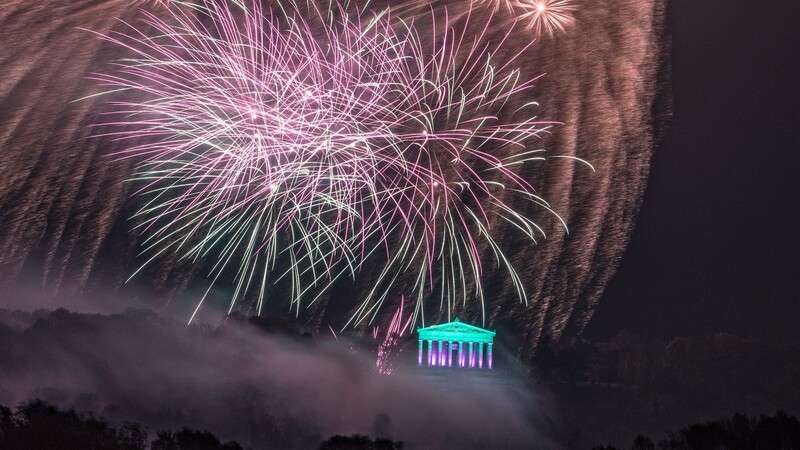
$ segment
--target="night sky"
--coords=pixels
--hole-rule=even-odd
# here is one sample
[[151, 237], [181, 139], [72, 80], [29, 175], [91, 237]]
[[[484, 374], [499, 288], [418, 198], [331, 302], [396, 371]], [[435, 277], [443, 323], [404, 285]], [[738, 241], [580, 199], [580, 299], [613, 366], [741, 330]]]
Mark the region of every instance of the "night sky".
[[672, 39], [671, 55], [673, 116], [663, 141], [656, 146], [649, 182], [633, 237], [615, 278], [610, 282], [586, 334], [590, 336], [609, 336], [622, 329], [664, 337], [727, 332], [744, 336], [789, 339], [800, 339], [800, 238], [798, 232], [800, 221], [800, 131], [800, 41], [797, 23], [800, 13], [800, 3], [789, 1], [768, 2], [672, 0], [668, 5], [668, 29]]
[[[359, 295], [371, 288], [375, 267], [356, 283], [336, 286], [322, 301], [296, 315], [287, 313], [287, 297], [278, 286], [264, 318], [223, 317], [230, 297], [226, 286], [215, 286], [210, 317], [187, 327], [187, 313], [208, 286], [208, 261], [197, 264], [169, 254], [126, 285], [125, 279], [139, 267], [142, 236], [131, 217], [141, 202], [128, 181], [134, 164], [107, 157], [123, 144], [91, 134], [90, 125], [107, 105], [98, 100], [69, 103], [95, 89], [88, 73], [105, 70], [118, 52], [80, 29], [88, 23], [103, 33], [121, 26], [113, 17], [135, 17], [137, 5], [121, 0], [90, 0], [53, 6], [17, 1], [14, 14], [0, 10], [0, 25], [7, 26], [6, 54], [0, 53], [0, 122], [0, 143], [7, 152], [0, 168], [0, 405], [12, 407], [29, 398], [41, 398], [58, 406], [143, 424], [149, 431], [186, 426], [208, 430], [259, 448], [311, 448], [335, 433], [384, 434], [377, 418], [391, 415], [394, 437], [418, 448], [493, 448], [488, 444], [508, 448], [589, 448], [597, 444], [628, 445], [639, 432], [659, 439], [668, 430], [733, 414], [800, 413], [800, 126], [800, 1], [666, 0], [666, 46], [661, 45], [661, 0], [614, 0], [592, 7], [592, 0], [579, 1], [582, 28], [560, 40], [545, 41], [520, 64], [526, 71], [549, 72], [540, 82], [542, 101], [563, 123], [544, 144], [590, 160], [600, 169], [595, 173], [553, 163], [534, 175], [572, 228], [572, 235], [557, 229], [536, 247], [502, 235], [532, 289], [527, 306], [512, 298], [508, 281], [493, 275], [486, 281], [492, 300], [487, 315], [490, 328], [496, 329], [498, 370], [480, 387], [465, 377], [444, 388], [416, 366], [417, 337], [413, 332], [395, 341], [396, 376], [379, 376], [374, 356], [394, 310], [387, 306], [375, 324], [385, 328], [340, 331]], [[455, 311], [477, 321], [481, 311], [473, 305]], [[670, 61], [666, 70], [657, 63], [659, 50]]]

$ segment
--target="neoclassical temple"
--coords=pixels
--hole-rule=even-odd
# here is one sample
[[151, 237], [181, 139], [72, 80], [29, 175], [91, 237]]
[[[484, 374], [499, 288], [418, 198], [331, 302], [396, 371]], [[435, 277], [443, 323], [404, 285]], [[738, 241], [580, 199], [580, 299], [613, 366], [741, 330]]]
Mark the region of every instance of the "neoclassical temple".
[[[493, 340], [496, 332], [487, 330], [463, 323], [457, 318], [452, 322], [418, 329], [419, 340], [418, 365], [423, 366], [423, 360], [427, 360], [427, 366], [457, 367], [464, 368], [492, 368], [492, 352]], [[424, 350], [427, 346], [427, 359]]]

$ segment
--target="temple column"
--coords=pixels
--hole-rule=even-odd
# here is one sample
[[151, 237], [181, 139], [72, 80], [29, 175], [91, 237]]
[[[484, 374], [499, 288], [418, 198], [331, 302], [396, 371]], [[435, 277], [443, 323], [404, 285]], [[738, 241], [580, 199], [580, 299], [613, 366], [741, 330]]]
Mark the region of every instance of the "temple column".
[[488, 347], [488, 368], [491, 369], [492, 367], [492, 348], [493, 344], [489, 342]]
[[482, 342], [478, 344], [478, 366], [479, 368], [483, 368], [483, 361], [484, 345]]
[[443, 351], [442, 353], [443, 345], [443, 341], [439, 340], [438, 342], [437, 359], [437, 364], [435, 365], [442, 366], [443, 366], [444, 358]]
[[469, 342], [469, 362], [468, 367], [470, 367], [470, 368], [474, 367], [474, 344], [473, 342]]
[[422, 364], [423, 352], [423, 342], [422, 340], [418, 340], [418, 366], [421, 366]]
[[452, 367], [452, 359], [453, 347], [453, 343], [452, 341], [448, 341], [447, 348], [448, 349], [447, 354], [447, 363], [448, 367]]
[[459, 342], [458, 345], [458, 367], [463, 367], [463, 342]]
[[428, 366], [432, 365], [433, 348], [432, 347], [432, 340], [429, 340], [427, 341], [428, 345], [428, 355], [427, 360]]

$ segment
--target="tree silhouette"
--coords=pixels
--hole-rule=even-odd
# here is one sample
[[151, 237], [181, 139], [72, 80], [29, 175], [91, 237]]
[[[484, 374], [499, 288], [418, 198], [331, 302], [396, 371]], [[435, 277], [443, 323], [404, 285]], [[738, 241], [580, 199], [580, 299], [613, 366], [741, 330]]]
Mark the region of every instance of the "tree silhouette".
[[[659, 442], [658, 447], [649, 438], [642, 435], [637, 436], [632, 445], [630, 450], [791, 450], [800, 449], [800, 420], [782, 411], [778, 411], [773, 417], [763, 415], [751, 418], [745, 415], [737, 414], [729, 418], [690, 425], [676, 433], [669, 433], [667, 438]], [[610, 446], [596, 446], [592, 450], [620, 450]]]
[[631, 450], [656, 450], [656, 447], [653, 441], [647, 437], [642, 435], [638, 435], [634, 440]]
[[320, 445], [319, 450], [401, 450], [403, 447], [403, 443], [380, 438], [373, 440], [366, 436], [354, 434], [350, 436], [335, 435], [324, 442]]
[[241, 446], [234, 442], [222, 444], [219, 439], [211, 433], [184, 428], [176, 433], [168, 431], [162, 431], [158, 433], [156, 438], [151, 445], [151, 450], [241, 450]]
[[[14, 413], [8, 408], [0, 405], [0, 449], [29, 450], [54, 449], [65, 450], [145, 450], [148, 446], [147, 432], [142, 429], [140, 425], [128, 423], [115, 427], [102, 418], [85, 417], [72, 410], [65, 411], [39, 400], [21, 404]], [[241, 446], [234, 442], [222, 443], [212, 433], [184, 428], [177, 432], [161, 431], [149, 447], [153, 450], [241, 450]]]
[[125, 425], [118, 429], [110, 425], [104, 420], [91, 417], [85, 418], [72, 411], [64, 411], [38, 400], [22, 404], [12, 416], [7, 407], [0, 410], [0, 447], [20, 450], [54, 448], [65, 450], [91, 450], [95, 449], [112, 450], [144, 450], [147, 444], [146, 433], [137, 425]]

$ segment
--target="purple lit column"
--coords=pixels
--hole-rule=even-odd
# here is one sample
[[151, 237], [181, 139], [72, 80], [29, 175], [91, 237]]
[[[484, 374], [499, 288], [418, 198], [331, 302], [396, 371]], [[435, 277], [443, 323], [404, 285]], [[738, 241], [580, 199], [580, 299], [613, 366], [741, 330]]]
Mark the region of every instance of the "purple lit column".
[[475, 360], [474, 359], [474, 344], [473, 342], [469, 342], [469, 346], [468, 359], [469, 363], [468, 367], [472, 368], [474, 365]]
[[448, 367], [452, 367], [452, 359], [453, 347], [453, 343], [452, 341], [448, 341], [447, 348], [447, 355]]
[[432, 360], [433, 352], [432, 341], [430, 340], [427, 341], [428, 345], [428, 355], [427, 360], [428, 366], [432, 365]]
[[439, 340], [438, 343], [437, 357], [438, 361], [437, 360], [437, 365], [442, 366], [444, 365], [444, 355], [442, 349], [443, 351], [443, 341]]
[[421, 366], [422, 364], [423, 352], [423, 342], [421, 339], [417, 342], [419, 343], [418, 350], [418, 366]]
[[493, 344], [489, 342], [488, 347], [488, 368], [491, 369], [492, 367], [492, 348]]
[[462, 367], [464, 366], [463, 347], [463, 342], [459, 342], [458, 345], [458, 367]]
[[483, 358], [484, 349], [484, 345], [482, 342], [478, 344], [478, 366], [479, 368], [483, 368], [483, 362], [484, 356]]

